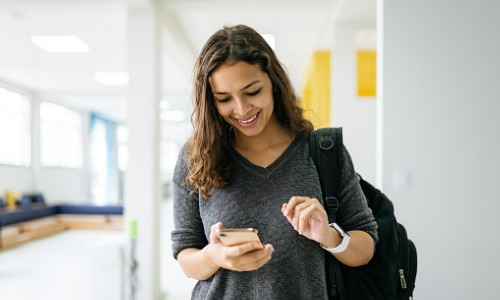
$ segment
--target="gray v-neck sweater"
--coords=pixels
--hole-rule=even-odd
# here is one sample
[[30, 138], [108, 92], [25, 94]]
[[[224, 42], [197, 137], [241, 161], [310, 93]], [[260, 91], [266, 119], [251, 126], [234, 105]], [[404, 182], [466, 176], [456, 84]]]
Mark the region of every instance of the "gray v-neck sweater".
[[[307, 196], [321, 199], [321, 191], [318, 175], [310, 154], [308, 139], [297, 137], [277, 160], [266, 168], [255, 165], [233, 150], [228, 153], [232, 159], [233, 167], [229, 185], [222, 189], [216, 189], [210, 199], [201, 199], [198, 194], [190, 195], [184, 183], [186, 176], [186, 166], [183, 148], [178, 160], [174, 176], [174, 207], [175, 229], [172, 233], [173, 249], [174, 258], [181, 250], [192, 247], [201, 249], [208, 244], [211, 225], [220, 221], [224, 223], [224, 227], [257, 228], [264, 244], [272, 244], [275, 250], [270, 261], [258, 270], [245, 272], [236, 272], [220, 268], [210, 279], [197, 282], [192, 294], [192, 299], [328, 299], [327, 294], [324, 251], [318, 243], [298, 234], [281, 212], [281, 206], [289, 200], [291, 196]], [[367, 232], [377, 241], [377, 225], [362, 193], [348, 152], [344, 150], [344, 162], [339, 200], [340, 208], [337, 214], [337, 222], [346, 230], [362, 230]]]

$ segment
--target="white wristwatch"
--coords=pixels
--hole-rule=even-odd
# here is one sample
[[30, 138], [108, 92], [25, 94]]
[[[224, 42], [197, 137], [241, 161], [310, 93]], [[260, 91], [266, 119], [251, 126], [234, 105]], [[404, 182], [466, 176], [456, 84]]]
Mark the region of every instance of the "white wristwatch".
[[342, 238], [342, 240], [341, 244], [333, 248], [329, 248], [320, 243], [320, 245], [322, 248], [331, 253], [340, 253], [344, 251], [348, 246], [350, 239], [350, 238], [349, 234], [342, 229], [337, 223], [333, 223], [329, 224], [329, 226], [335, 229], [339, 234]]

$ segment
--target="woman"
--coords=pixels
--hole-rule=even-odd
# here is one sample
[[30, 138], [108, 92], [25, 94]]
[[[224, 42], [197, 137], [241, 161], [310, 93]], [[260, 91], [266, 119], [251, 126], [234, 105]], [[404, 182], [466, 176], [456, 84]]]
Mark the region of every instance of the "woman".
[[[327, 299], [324, 251], [330, 251], [342, 263], [353, 266], [365, 265], [372, 257], [377, 237], [377, 226], [361, 190], [349, 156], [346, 149], [342, 174], [338, 223], [350, 236], [341, 237], [342, 229], [329, 226], [327, 215], [321, 203], [321, 190], [317, 172], [309, 152], [308, 136], [313, 127], [304, 117], [289, 79], [272, 49], [258, 33], [246, 25], [223, 28], [210, 37], [198, 57], [194, 72], [194, 91], [193, 134], [181, 152], [174, 174], [174, 201], [175, 229], [172, 233], [173, 251], [186, 275], [199, 280], [192, 293], [192, 299]], [[256, 228], [265, 244], [261, 249], [258, 243], [251, 242], [225, 247], [215, 232], [222, 228]]]

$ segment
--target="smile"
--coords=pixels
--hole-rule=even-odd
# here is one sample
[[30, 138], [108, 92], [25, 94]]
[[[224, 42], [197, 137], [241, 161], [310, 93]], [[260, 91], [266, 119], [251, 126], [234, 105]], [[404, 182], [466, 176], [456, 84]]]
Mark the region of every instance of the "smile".
[[256, 114], [249, 119], [247, 120], [238, 120], [238, 122], [242, 124], [246, 124], [250, 123], [255, 120], [260, 112]]

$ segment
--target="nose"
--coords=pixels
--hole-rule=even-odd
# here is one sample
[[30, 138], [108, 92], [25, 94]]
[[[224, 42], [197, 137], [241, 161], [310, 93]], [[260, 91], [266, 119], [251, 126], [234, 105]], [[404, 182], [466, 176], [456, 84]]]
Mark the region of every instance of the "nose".
[[249, 111], [251, 111], [252, 107], [245, 99], [240, 98], [236, 98], [236, 105], [234, 109], [235, 114], [239, 115], [240, 116], [246, 116]]

